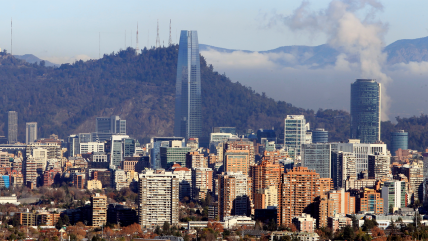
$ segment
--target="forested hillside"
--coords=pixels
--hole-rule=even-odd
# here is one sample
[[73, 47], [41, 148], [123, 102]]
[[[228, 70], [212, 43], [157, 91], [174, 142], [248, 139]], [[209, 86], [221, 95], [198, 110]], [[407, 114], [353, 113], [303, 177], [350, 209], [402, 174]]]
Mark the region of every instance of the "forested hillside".
[[[175, 82], [178, 45], [169, 47], [144, 50], [138, 56], [132, 48], [103, 56], [100, 60], [81, 61], [62, 65], [58, 68], [47, 67], [42, 64], [29, 64], [2, 52], [0, 56], [0, 82], [1, 86], [0, 111], [0, 134], [6, 135], [7, 111], [12, 110], [18, 111], [19, 120], [19, 140], [25, 140], [25, 122], [36, 121], [39, 125], [39, 137], [46, 137], [50, 134], [55, 133], [64, 138], [73, 133], [86, 132], [93, 132], [95, 128], [95, 117], [117, 115], [126, 120], [128, 134], [139, 139], [145, 139], [154, 136], [171, 136], [173, 131]], [[213, 71], [213, 67], [208, 65], [202, 55], [201, 62], [203, 132], [206, 137], [214, 126], [236, 126], [241, 133], [250, 128], [254, 130], [261, 128], [274, 128], [278, 131], [283, 128], [285, 115], [290, 114], [303, 114], [311, 124], [311, 128], [320, 127], [330, 131], [330, 141], [345, 141], [349, 136], [349, 114], [343, 111], [333, 110], [306, 110], [281, 101], [276, 101], [238, 83], [234, 83], [224, 75]], [[400, 119], [404, 124], [408, 119]], [[391, 125], [390, 129], [397, 128]]]

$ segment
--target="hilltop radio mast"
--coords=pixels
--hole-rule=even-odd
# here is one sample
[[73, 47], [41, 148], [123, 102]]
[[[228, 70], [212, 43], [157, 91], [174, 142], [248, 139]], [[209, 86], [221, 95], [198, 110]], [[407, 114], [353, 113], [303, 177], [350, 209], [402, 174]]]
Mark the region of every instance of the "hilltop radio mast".
[[156, 44], [156, 48], [160, 47], [160, 43], [159, 30], [159, 21], [157, 21], [157, 33]]
[[169, 46], [173, 45], [172, 44], [171, 29], [171, 19], [170, 19], [169, 34]]
[[139, 47], [138, 32], [138, 23], [137, 21], [137, 25], [136, 40], [136, 53], [138, 56], [139, 52]]
[[11, 20], [11, 55], [13, 55], [12, 42], [12, 17]]

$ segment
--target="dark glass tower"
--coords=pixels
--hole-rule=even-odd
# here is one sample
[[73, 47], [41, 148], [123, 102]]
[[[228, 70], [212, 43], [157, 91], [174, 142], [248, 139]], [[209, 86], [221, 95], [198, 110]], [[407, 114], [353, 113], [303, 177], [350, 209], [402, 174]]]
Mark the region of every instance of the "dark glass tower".
[[192, 31], [182, 30], [180, 37], [177, 70], [176, 87], [175, 114], [174, 135], [177, 137], [183, 137], [187, 138], [194, 137], [201, 137], [201, 88], [200, 65], [199, 49], [198, 42], [197, 31]]
[[399, 130], [399, 131], [391, 133], [391, 146], [390, 151], [392, 156], [395, 156], [398, 149], [407, 150], [408, 148], [408, 133], [403, 130]]
[[381, 85], [372, 79], [357, 79], [351, 86], [351, 139], [360, 139], [360, 143], [375, 143], [376, 141], [380, 141], [380, 124], [381, 102]]

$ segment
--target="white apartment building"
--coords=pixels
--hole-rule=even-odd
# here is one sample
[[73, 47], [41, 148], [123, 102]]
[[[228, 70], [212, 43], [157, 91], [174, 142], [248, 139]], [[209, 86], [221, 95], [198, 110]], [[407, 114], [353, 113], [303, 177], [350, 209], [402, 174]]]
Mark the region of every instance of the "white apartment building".
[[83, 154], [97, 152], [104, 152], [105, 148], [104, 147], [104, 143], [94, 142], [88, 142], [84, 143], [80, 143], [80, 154]]
[[153, 228], [157, 226], [162, 226], [165, 222], [169, 222], [172, 225], [178, 225], [179, 221], [179, 180], [177, 175], [171, 172], [159, 171], [160, 170], [155, 171], [151, 169], [146, 169], [143, 173], [139, 174], [139, 204], [138, 202], [139, 223], [142, 228]]

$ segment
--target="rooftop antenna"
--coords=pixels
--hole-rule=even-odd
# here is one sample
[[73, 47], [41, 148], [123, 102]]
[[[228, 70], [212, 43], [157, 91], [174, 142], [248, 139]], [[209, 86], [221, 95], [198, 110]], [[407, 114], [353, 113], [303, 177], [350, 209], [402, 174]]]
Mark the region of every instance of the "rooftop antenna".
[[169, 35], [169, 46], [173, 45], [172, 44], [171, 28], [171, 18], [170, 20]]
[[156, 44], [156, 48], [160, 47], [160, 43], [159, 32], [159, 21], [157, 21], [157, 33]]
[[125, 31], [125, 51], [126, 49], [126, 29]]
[[11, 19], [11, 55], [13, 55], [12, 42], [12, 16]]
[[148, 38], [147, 45], [147, 49], [150, 49], [149, 44], [149, 38], [150, 40], [149, 35], [149, 29], [148, 31]]
[[136, 52], [138, 56], [139, 53], [139, 48], [138, 33], [138, 23], [137, 21], [137, 25], [136, 40]]
[[99, 33], [99, 60], [100, 58], [100, 31]]

